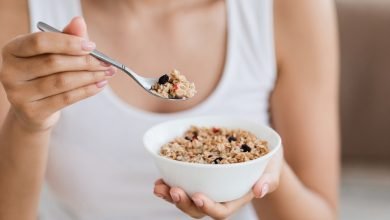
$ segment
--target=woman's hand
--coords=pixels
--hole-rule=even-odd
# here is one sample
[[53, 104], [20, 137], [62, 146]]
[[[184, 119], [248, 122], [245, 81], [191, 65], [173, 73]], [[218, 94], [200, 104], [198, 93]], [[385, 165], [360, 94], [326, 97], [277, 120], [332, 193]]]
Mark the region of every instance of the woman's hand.
[[11, 105], [11, 109], [18, 120], [25, 126], [30, 129], [37, 130], [45, 130], [51, 128], [59, 118], [59, 110], [76, 102], [96, 94], [106, 85], [108, 79], [115, 73], [115, 69], [101, 62], [88, 54], [95, 48], [95, 44], [87, 40], [87, 35], [86, 26], [82, 18], [75, 18], [71, 22], [63, 31], [68, 34], [54, 33], [36, 33], [24, 35], [15, 38], [6, 45], [2, 51], [2, 56], [3, 62], [0, 71], [0, 80], [4, 87]]
[[154, 194], [158, 197], [162, 198], [171, 203], [175, 204], [177, 208], [178, 208], [185, 213], [194, 218], [201, 218], [207, 215], [215, 219], [226, 219], [244, 205], [251, 201], [254, 198], [262, 198], [268, 194], [271, 193], [277, 189], [279, 184], [279, 179], [282, 167], [284, 163], [282, 147], [274, 156], [269, 163], [261, 178], [259, 180], [253, 187], [251, 191], [241, 198], [230, 202], [220, 203], [215, 202], [200, 193], [196, 193], [190, 198], [182, 189], [175, 187], [170, 187], [161, 179], [156, 181], [154, 189]]

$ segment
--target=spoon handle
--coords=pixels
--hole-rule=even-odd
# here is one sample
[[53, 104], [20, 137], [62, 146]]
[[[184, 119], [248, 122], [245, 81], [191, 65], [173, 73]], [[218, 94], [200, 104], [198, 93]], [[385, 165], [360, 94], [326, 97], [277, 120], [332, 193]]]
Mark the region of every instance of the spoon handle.
[[[114, 66], [123, 70], [127, 69], [126, 68], [124, 65], [115, 60], [111, 58], [99, 51], [95, 49], [90, 54], [96, 58], [103, 61], [111, 64]], [[51, 26], [43, 22], [38, 22], [37, 26], [41, 31], [48, 32], [55, 32], [62, 33], [62, 32]]]

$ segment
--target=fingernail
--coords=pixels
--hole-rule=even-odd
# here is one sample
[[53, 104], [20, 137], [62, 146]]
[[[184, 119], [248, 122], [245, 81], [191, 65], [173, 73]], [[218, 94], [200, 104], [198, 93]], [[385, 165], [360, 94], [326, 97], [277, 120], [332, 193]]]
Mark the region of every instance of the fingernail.
[[93, 42], [85, 40], [83, 40], [82, 43], [82, 49], [86, 51], [91, 51], [95, 49], [96, 48], [96, 44]]
[[107, 80], [103, 80], [105, 81], [101, 81], [97, 83], [96, 82], [96, 86], [99, 88], [102, 88], [107, 85], [108, 81], [107, 83]]
[[105, 75], [108, 76], [112, 76], [116, 73], [116, 69], [112, 67], [110, 68], [109, 69], [105, 71]]
[[197, 198], [194, 198], [192, 199], [196, 206], [198, 207], [202, 207], [203, 205], [203, 201], [202, 200]]
[[154, 195], [160, 198], [164, 198], [163, 195], [157, 193], [153, 193], [156, 194]]
[[103, 61], [102, 62], [101, 60], [100, 65], [105, 67], [109, 67], [112, 65]]
[[171, 196], [173, 201], [176, 203], [178, 203], [180, 200], [180, 196], [176, 193], [170, 193]]
[[264, 184], [262, 188], [260, 198], [262, 198], [268, 193], [269, 189], [269, 185], [268, 184]]

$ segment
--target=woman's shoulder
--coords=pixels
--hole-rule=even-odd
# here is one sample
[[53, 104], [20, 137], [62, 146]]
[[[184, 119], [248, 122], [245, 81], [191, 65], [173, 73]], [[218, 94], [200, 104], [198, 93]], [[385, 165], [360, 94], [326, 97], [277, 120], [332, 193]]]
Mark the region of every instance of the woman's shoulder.
[[318, 53], [319, 51], [334, 50], [334, 46], [337, 45], [337, 28], [335, 4], [332, 0], [315, 1], [309, 0], [294, 1], [274, 0], [275, 36], [278, 59], [288, 60], [292, 61], [299, 58], [298, 54], [302, 56], [306, 55], [312, 58], [314, 53]]

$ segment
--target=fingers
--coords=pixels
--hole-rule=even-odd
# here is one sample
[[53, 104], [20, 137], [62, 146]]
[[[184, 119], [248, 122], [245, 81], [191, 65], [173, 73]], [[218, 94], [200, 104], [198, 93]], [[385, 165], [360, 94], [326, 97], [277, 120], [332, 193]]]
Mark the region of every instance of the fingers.
[[63, 93], [43, 99], [38, 101], [32, 102], [21, 101], [15, 102], [15, 98], [11, 100], [12, 105], [17, 108], [17, 112], [22, 114], [23, 120], [27, 122], [30, 126], [28, 127], [40, 127], [45, 126], [45, 124], [49, 122], [47, 120], [61, 109], [67, 106], [94, 95], [101, 91], [102, 91], [103, 87], [107, 84], [106, 80], [100, 82], [82, 87]]
[[[195, 218], [200, 218], [207, 215], [215, 219], [222, 220], [231, 215], [243, 206], [251, 201], [254, 197], [261, 198], [265, 196], [266, 194], [276, 190], [279, 184], [280, 173], [284, 163], [283, 155], [283, 151], [281, 150], [276, 153], [267, 166], [263, 175], [253, 188], [253, 190], [249, 192], [243, 197], [233, 201], [222, 203], [218, 203], [199, 193], [194, 194], [191, 199], [186, 194], [183, 190], [174, 187], [170, 189], [162, 180], [156, 181], [155, 193], [166, 197], [169, 196], [179, 209]], [[167, 194], [169, 189], [169, 195]]]
[[206, 215], [200, 211], [193, 202], [182, 189], [176, 187], [172, 187], [174, 188], [171, 188], [170, 193], [171, 197], [176, 205], [177, 209], [178, 208], [189, 215], [194, 218], [201, 218]]
[[156, 181], [154, 191], [155, 195], [168, 201], [175, 204], [179, 209], [193, 218], [201, 218], [207, 215], [215, 219], [225, 219], [236, 211], [244, 205], [248, 203], [252, 200], [254, 196], [252, 192], [248, 192], [246, 195], [239, 199], [230, 202], [222, 203], [218, 203], [213, 201], [207, 197], [202, 194], [198, 193], [194, 194], [191, 199], [182, 189], [175, 187], [171, 188], [167, 185], [161, 180]]
[[164, 183], [162, 179], [160, 179], [155, 182], [154, 193], [157, 197], [161, 198], [171, 203], [173, 203], [173, 201], [170, 195], [170, 187]]
[[253, 194], [254, 193], [250, 192], [243, 197], [239, 199], [232, 201], [224, 203], [218, 203], [213, 201], [207, 197], [202, 194], [198, 193], [193, 196], [192, 199], [198, 208], [199, 209], [204, 213], [209, 216], [210, 216], [215, 219], [225, 219], [229, 216], [233, 214], [233, 213], [253, 199]]
[[251, 201], [254, 197], [254, 195], [252, 191], [250, 191], [244, 196], [238, 199], [225, 203], [225, 207], [229, 210], [237, 210], [241, 208], [243, 206]]
[[180, 210], [194, 218], [200, 218], [204, 216], [206, 214], [204, 214], [198, 210], [189, 197], [188, 197], [184, 191], [179, 188], [175, 187], [171, 188], [167, 185], [166, 185], [162, 179], [160, 179], [155, 182], [154, 193], [157, 197], [162, 198], [167, 201], [176, 205], [176, 207], [180, 209]]
[[222, 205], [224, 204], [217, 203], [209, 199], [205, 196], [199, 193], [193, 195], [192, 199], [194, 203], [198, 208], [200, 210], [207, 215], [215, 219], [223, 219], [227, 217], [229, 213], [228, 214], [229, 211], [226, 206]]
[[73, 56], [54, 54], [47, 54], [33, 57], [28, 59], [24, 59], [21, 61], [14, 61], [17, 62], [22, 63], [22, 65], [14, 65], [12, 68], [16, 71], [21, 73], [18, 76], [18, 80], [31, 80], [40, 77], [46, 76], [54, 73], [76, 71], [93, 71], [108, 70], [107, 64], [89, 55], [79, 56]]
[[207, 215], [215, 219], [225, 219], [253, 199], [254, 196], [252, 192], [248, 192], [245, 196], [239, 199], [230, 202], [222, 203], [218, 203], [213, 201], [202, 194], [198, 193], [194, 194], [191, 199], [182, 189], [175, 187], [171, 188], [167, 185], [161, 179], [156, 181], [154, 191], [155, 195], [168, 201], [175, 204], [179, 209], [193, 218], [201, 218]]
[[110, 67], [108, 70], [102, 71], [96, 71], [92, 72], [86, 71], [70, 72], [66, 72], [49, 75], [50, 76], [35, 79], [27, 82], [24, 88], [26, 94], [30, 94], [28, 97], [29, 101], [36, 101], [42, 99], [68, 91], [88, 85], [100, 82], [106, 80], [110, 78], [115, 74], [116, 70], [114, 67]]
[[76, 18], [63, 30], [67, 33], [60, 33], [42, 32], [18, 36], [4, 46], [2, 50], [2, 64], [0, 67], [0, 81], [4, 86], [9, 100], [14, 110], [27, 124], [31, 124], [37, 127], [51, 127], [56, 122], [53, 120], [49, 120], [50, 116], [67, 106], [94, 95], [101, 91], [103, 87], [107, 84], [107, 79], [113, 75], [113, 69], [109, 69], [108, 65], [96, 59], [88, 54], [96, 48], [96, 44], [87, 40], [87, 31], [85, 23], [82, 18]]
[[199, 193], [194, 194], [191, 199], [187, 195], [184, 191], [178, 188], [172, 187], [169, 191], [169, 188], [162, 180], [156, 181], [155, 193], [161, 193], [161, 195], [168, 196], [167, 190], [169, 192], [169, 196], [178, 208], [189, 215], [194, 218], [200, 218], [206, 215], [218, 220], [224, 220], [250, 201], [255, 197], [262, 198], [268, 193], [276, 190], [279, 184], [279, 180], [282, 167], [284, 163], [283, 155], [283, 151], [280, 149], [270, 161], [263, 175], [253, 188], [253, 190], [249, 192], [244, 196], [236, 200], [228, 202], [222, 203], [215, 202], [204, 195]]
[[64, 28], [63, 32], [68, 34], [77, 36], [82, 37], [86, 39], [88, 39], [87, 27], [85, 21], [82, 17], [76, 17], [71, 20], [71, 22]]
[[264, 198], [267, 194], [272, 192], [276, 190], [278, 188], [281, 171], [284, 164], [283, 153], [283, 151], [281, 147], [280, 149], [273, 157], [268, 164], [263, 174], [259, 180], [254, 186], [253, 188], [253, 192], [256, 198]]
[[106, 80], [100, 82], [89, 85], [69, 91], [49, 97], [38, 101], [34, 102], [36, 108], [46, 112], [44, 112], [43, 116], [46, 117], [60, 110], [65, 107], [92, 96], [97, 94], [99, 92], [106, 86], [107, 82]]
[[45, 32], [38, 32], [33, 34], [23, 35], [16, 38], [7, 45], [4, 50], [10, 54], [16, 57], [29, 57], [38, 55], [43, 54], [53, 53], [57, 54], [78, 55], [84, 55], [88, 54], [95, 49], [96, 45], [92, 42], [77, 36], [70, 35], [61, 33]]
[[272, 174], [266, 173], [267, 174], [263, 174], [263, 175], [257, 183], [255, 184], [253, 188], [253, 192], [256, 198], [263, 198], [269, 193], [275, 191], [278, 186], [278, 178]]

